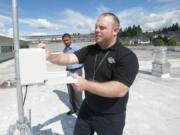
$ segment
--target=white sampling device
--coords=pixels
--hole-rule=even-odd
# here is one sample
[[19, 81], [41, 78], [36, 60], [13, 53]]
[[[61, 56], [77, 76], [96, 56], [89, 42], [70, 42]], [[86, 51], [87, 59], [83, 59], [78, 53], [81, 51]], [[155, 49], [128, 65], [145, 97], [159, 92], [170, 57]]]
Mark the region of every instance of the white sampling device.
[[71, 73], [66, 71], [56, 72], [47, 72], [47, 68], [46, 59], [45, 49], [37, 48], [31, 48], [29, 49], [19, 49], [19, 56], [20, 74], [20, 79], [21, 85], [25, 85], [42, 84], [46, 82], [48, 83], [46, 84], [60, 84], [75, 83], [77, 79], [77, 75]]

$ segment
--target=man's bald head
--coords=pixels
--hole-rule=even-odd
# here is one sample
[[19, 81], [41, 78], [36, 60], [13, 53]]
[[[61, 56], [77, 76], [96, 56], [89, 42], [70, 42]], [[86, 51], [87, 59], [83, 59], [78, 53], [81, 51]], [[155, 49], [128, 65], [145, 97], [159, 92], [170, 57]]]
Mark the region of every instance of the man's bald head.
[[102, 16], [106, 17], [107, 16], [111, 16], [113, 19], [115, 26], [121, 27], [120, 26], [120, 22], [117, 16], [114, 14], [110, 12], [107, 12], [103, 13], [99, 16], [101, 17]]

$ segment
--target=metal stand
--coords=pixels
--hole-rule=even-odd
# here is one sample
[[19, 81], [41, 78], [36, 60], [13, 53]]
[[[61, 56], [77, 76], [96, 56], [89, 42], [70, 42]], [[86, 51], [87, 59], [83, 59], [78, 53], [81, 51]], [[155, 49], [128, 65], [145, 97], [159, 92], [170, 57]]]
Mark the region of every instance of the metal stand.
[[13, 34], [14, 42], [15, 58], [15, 63], [16, 79], [17, 96], [18, 108], [18, 117], [19, 119], [15, 125], [11, 125], [9, 128], [7, 135], [13, 135], [16, 130], [18, 129], [20, 131], [20, 135], [25, 135], [26, 132], [26, 135], [32, 135], [31, 133], [31, 129], [29, 124], [27, 118], [24, 117], [23, 99], [22, 87], [20, 81], [19, 63], [19, 55], [18, 51], [19, 47], [19, 34], [18, 19], [17, 6], [17, 2], [16, 0], [12, 0], [13, 16]]
[[21, 135], [23, 130], [23, 135], [32, 135], [30, 126], [30, 122], [29, 124], [28, 121], [26, 117], [25, 118], [24, 117], [25, 121], [24, 123], [20, 123], [18, 120], [17, 123], [13, 125], [10, 125], [8, 129], [7, 135], [15, 135], [14, 132], [15, 134], [16, 130], [19, 130]]

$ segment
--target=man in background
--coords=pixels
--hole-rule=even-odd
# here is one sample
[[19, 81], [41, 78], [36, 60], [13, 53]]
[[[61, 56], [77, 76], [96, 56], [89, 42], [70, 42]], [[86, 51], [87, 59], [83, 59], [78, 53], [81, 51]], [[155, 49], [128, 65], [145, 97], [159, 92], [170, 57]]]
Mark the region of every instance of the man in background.
[[[67, 112], [67, 115], [72, 115], [74, 113], [78, 114], [82, 101], [82, 92], [75, 91], [72, 86], [72, 84], [67, 84], [67, 87], [69, 96], [69, 100], [71, 105], [71, 109]], [[65, 47], [63, 51], [65, 53], [73, 53], [78, 50], [80, 49], [76, 44], [72, 43], [72, 39], [70, 34], [66, 33], [62, 36], [62, 39], [64, 43]], [[66, 70], [71, 73], [75, 73], [79, 75], [80, 76], [82, 76], [82, 69], [83, 65], [81, 64], [69, 64], [66, 66]]]

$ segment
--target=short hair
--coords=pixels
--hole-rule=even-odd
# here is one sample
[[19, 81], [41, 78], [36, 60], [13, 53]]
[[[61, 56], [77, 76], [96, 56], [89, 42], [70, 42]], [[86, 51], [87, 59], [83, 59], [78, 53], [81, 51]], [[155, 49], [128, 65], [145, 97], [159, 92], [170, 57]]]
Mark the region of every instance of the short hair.
[[63, 38], [67, 37], [71, 38], [71, 35], [68, 33], [64, 33], [66, 34], [63, 34], [62, 39], [65, 39]]
[[109, 12], [104, 12], [106, 13], [103, 13], [99, 16], [111, 16], [116, 24], [120, 27], [120, 22], [117, 16], [113, 13]]

